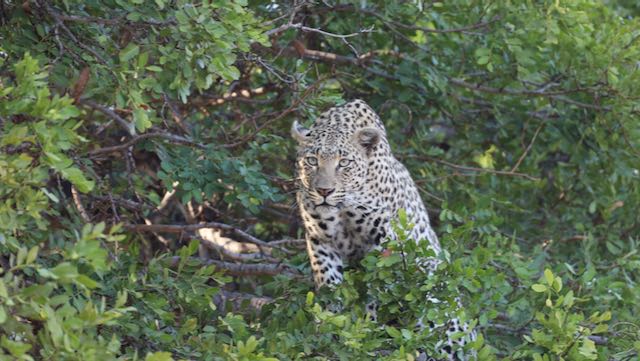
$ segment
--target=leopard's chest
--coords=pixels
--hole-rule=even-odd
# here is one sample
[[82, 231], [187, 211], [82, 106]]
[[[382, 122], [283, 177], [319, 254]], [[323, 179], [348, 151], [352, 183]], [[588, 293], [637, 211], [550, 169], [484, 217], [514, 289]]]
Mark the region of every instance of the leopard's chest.
[[360, 205], [355, 207], [344, 207], [340, 209], [330, 209], [324, 212], [302, 211], [305, 222], [305, 228], [314, 243], [330, 243], [333, 249], [340, 253], [342, 259], [349, 262], [358, 261], [370, 250], [384, 239], [388, 233], [388, 226], [389, 212]]

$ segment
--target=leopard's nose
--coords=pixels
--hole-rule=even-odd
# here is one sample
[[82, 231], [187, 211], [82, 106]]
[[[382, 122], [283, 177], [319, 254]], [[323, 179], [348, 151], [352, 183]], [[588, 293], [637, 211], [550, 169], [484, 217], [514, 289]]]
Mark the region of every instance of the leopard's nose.
[[316, 190], [321, 196], [326, 197], [333, 193], [335, 189], [325, 188], [316, 188]]

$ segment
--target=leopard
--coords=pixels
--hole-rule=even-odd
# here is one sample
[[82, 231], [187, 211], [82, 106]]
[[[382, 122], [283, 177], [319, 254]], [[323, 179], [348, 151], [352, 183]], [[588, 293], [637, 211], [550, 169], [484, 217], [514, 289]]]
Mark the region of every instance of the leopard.
[[[327, 287], [334, 288], [343, 281], [345, 268], [358, 262], [372, 249], [381, 249], [383, 243], [397, 238], [392, 225], [402, 211], [413, 226], [408, 233], [408, 238], [420, 242], [428, 242], [427, 246], [436, 256], [421, 261], [421, 266], [425, 268], [427, 276], [432, 275], [441, 261], [437, 256], [441, 254], [442, 250], [439, 240], [430, 223], [430, 218], [414, 181], [406, 167], [393, 155], [384, 124], [376, 112], [363, 100], [357, 99], [331, 108], [315, 118], [311, 126], [306, 127], [295, 120], [291, 127], [291, 134], [297, 143], [296, 160], [296, 199], [305, 233], [306, 247], [316, 288]], [[463, 359], [453, 350], [454, 343], [462, 347], [469, 339], [475, 339], [475, 334], [469, 331], [466, 324], [453, 319], [446, 326], [448, 339], [440, 342], [440, 352], [447, 355], [447, 360]], [[461, 331], [469, 336], [453, 339], [448, 336]], [[369, 311], [375, 312], [375, 300], [366, 306]], [[443, 326], [430, 323], [429, 330]]]

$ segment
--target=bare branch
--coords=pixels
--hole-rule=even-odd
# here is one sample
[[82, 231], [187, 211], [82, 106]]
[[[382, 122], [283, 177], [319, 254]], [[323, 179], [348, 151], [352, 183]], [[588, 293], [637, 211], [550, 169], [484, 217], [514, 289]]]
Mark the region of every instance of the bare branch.
[[[206, 265], [212, 265], [229, 275], [234, 276], [268, 276], [285, 275], [291, 277], [302, 277], [301, 273], [295, 269], [282, 264], [239, 264], [215, 260], [199, 260], [195, 258], [193, 259]], [[176, 267], [181, 261], [181, 256], [174, 256], [169, 258], [171, 267]]]
[[260, 252], [256, 253], [240, 253], [229, 250], [223, 246], [199, 237], [191, 237], [191, 238], [199, 241], [203, 246], [216, 252], [217, 252], [221, 259], [227, 258], [236, 261], [244, 262], [259, 261], [264, 261], [272, 263], [276, 263], [280, 262], [279, 260]]
[[287, 254], [293, 254], [294, 252], [276, 245], [272, 245], [253, 236], [235, 227], [226, 224], [215, 222], [206, 222], [206, 223], [183, 225], [155, 224], [131, 224], [125, 225], [125, 228], [130, 231], [137, 232], [156, 232], [177, 233], [190, 232], [205, 228], [212, 228], [227, 232], [239, 239], [245, 242], [252, 243], [261, 247], [272, 248], [276, 248]]
[[490, 169], [481, 168], [466, 166], [456, 164], [440, 159], [427, 156], [422, 156], [418, 158], [439, 163], [454, 169], [465, 171], [484, 173], [489, 173], [499, 175], [512, 176], [519, 177], [534, 181], [538, 181], [541, 179], [524, 173], [519, 173], [511, 171], [505, 171]]
[[72, 184], [71, 187], [72, 198], [77, 209], [81, 217], [86, 223], [90, 223], [91, 219], [84, 206], [83, 205], [76, 187]]
[[303, 239], [281, 239], [283, 240], [270, 241], [269, 244], [281, 246], [279, 245], [286, 245], [298, 248], [304, 248], [306, 245], [306, 241]]
[[202, 144], [194, 142], [186, 138], [176, 135], [170, 133], [160, 132], [154, 132], [150, 133], [147, 133], [136, 136], [125, 143], [119, 145], [95, 149], [87, 153], [90, 157], [94, 157], [98, 155], [118, 152], [126, 150], [133, 145], [143, 140], [153, 138], [161, 138], [169, 141], [173, 143], [184, 144], [195, 147], [200, 149], [204, 149], [207, 147]]
[[503, 94], [515, 96], [547, 97], [581, 107], [591, 109], [603, 111], [610, 111], [611, 107], [584, 103], [562, 96], [567, 94], [581, 92], [585, 92], [595, 90], [591, 87], [578, 88], [554, 91], [549, 91], [544, 88], [532, 90], [518, 90], [507, 88], [495, 88], [479, 84], [475, 84], [469, 83], [461, 79], [453, 78], [449, 78], [450, 84], [471, 90], [494, 94]]
[[360, 35], [364, 33], [368, 33], [373, 32], [373, 25], [369, 28], [359, 30], [358, 32], [349, 34], [337, 34], [325, 31], [320, 29], [308, 27], [300, 23], [289, 23], [276, 28], [272, 29], [264, 33], [268, 36], [279, 33], [285, 31], [289, 29], [298, 29], [307, 32], [315, 32], [326, 36], [343, 39], [352, 37]]
[[79, 103], [87, 106], [93, 109], [97, 110], [106, 115], [110, 118], [116, 121], [126, 132], [132, 136], [136, 134], [135, 125], [127, 121], [121, 117], [111, 109], [105, 106], [98, 104], [93, 101], [89, 100], [80, 100]]

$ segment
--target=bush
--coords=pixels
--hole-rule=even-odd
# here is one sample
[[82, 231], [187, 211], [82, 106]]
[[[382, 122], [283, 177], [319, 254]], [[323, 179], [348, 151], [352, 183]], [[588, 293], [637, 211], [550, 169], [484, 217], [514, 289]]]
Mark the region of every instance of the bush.
[[[414, 360], [421, 351], [434, 355], [443, 333], [417, 332], [416, 323], [425, 317], [437, 324], [454, 315], [474, 325], [480, 337], [466, 348], [480, 359], [589, 360], [634, 360], [640, 354], [638, 220], [635, 206], [640, 203], [640, 126], [638, 118], [638, 5], [627, 1], [400, 2], [370, 1], [313, 4], [264, 1], [44, 1], [0, 2], [0, 359], [13, 360], [277, 360]], [[287, 138], [292, 119], [311, 120], [330, 106], [355, 98], [363, 98], [383, 117], [396, 156], [408, 166], [418, 184], [446, 253], [436, 275], [427, 278], [415, 261], [431, 253], [405, 237], [387, 244], [384, 252], [371, 252], [335, 291], [313, 290], [293, 200], [293, 142]], [[378, 322], [369, 321], [363, 306], [372, 299], [379, 301]], [[399, 219], [399, 233], [409, 225]]]

